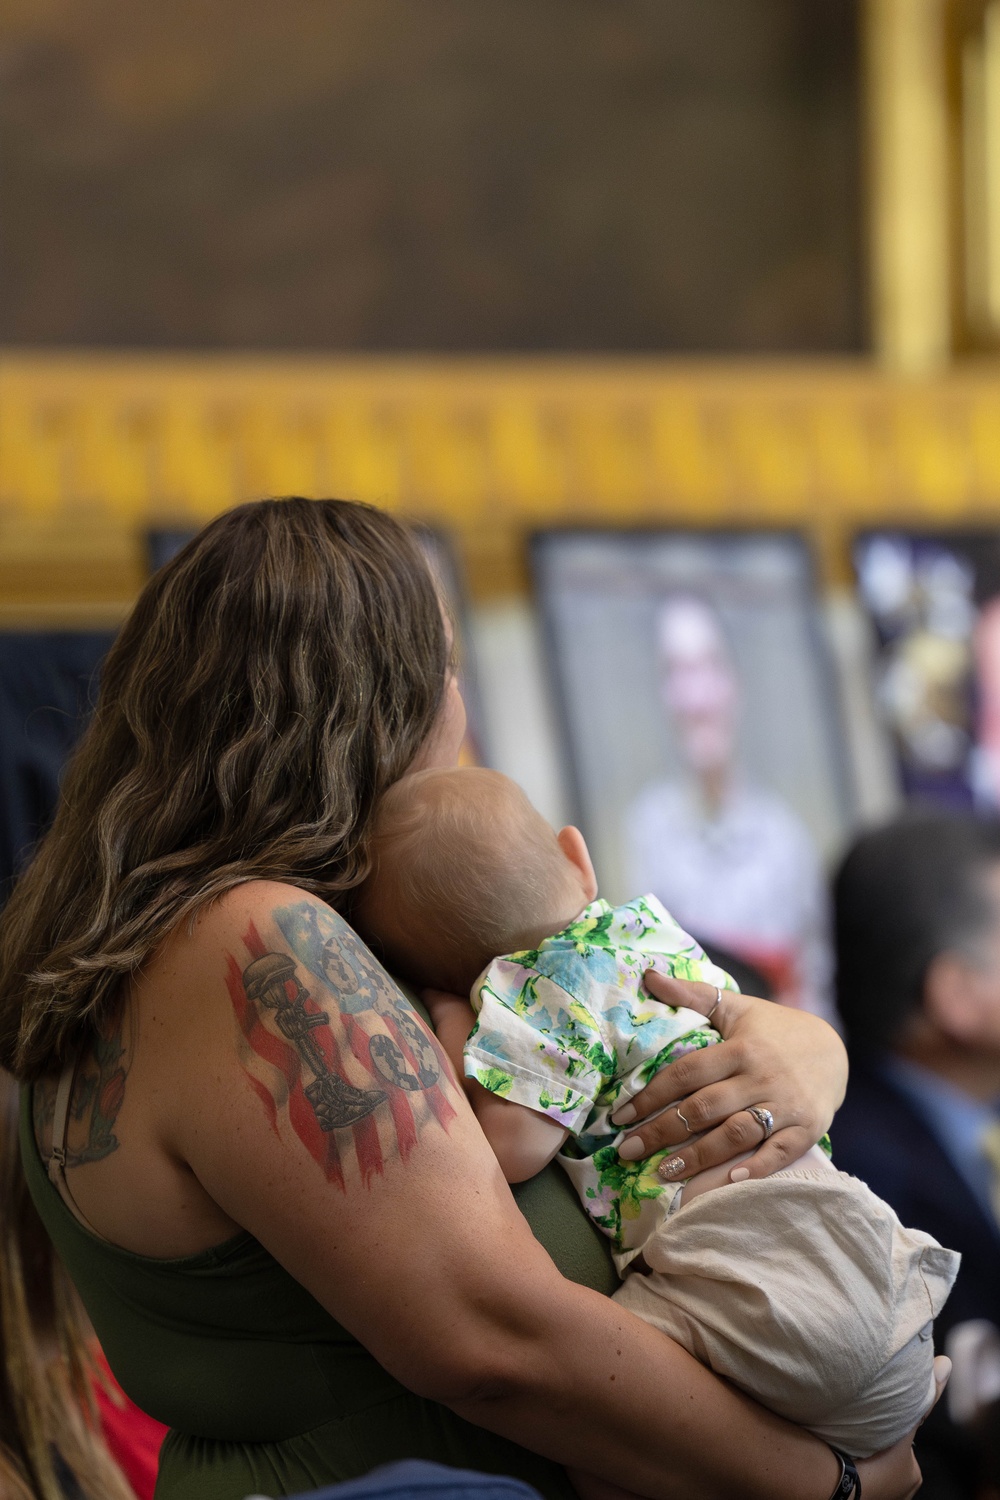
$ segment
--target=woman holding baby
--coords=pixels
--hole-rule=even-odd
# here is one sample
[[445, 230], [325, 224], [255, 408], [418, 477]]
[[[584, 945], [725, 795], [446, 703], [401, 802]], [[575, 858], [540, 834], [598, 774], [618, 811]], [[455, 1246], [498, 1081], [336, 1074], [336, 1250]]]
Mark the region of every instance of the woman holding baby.
[[[392, 518], [359, 504], [295, 500], [251, 504], [217, 519], [150, 581], [107, 660], [95, 716], [66, 776], [56, 821], [10, 901], [0, 927], [0, 1062], [22, 1081], [22, 1158], [35, 1203], [81, 1294], [115, 1374], [134, 1401], [169, 1426], [157, 1500], [238, 1500], [251, 1491], [288, 1495], [407, 1455], [521, 1476], [558, 1500], [571, 1495], [563, 1464], [657, 1500], [683, 1496], [826, 1500], [839, 1484], [842, 1465], [828, 1446], [728, 1387], [678, 1346], [603, 1296], [612, 1284], [600, 1239], [553, 1174], [527, 1184], [523, 1216], [443, 1055], [423, 1022], [339, 914], [367, 873], [371, 828], [380, 795], [408, 772], [454, 764], [465, 727], [440, 604], [417, 547]], [[814, 1018], [732, 996], [720, 1028], [726, 1040], [665, 1068], [636, 1101], [631, 1156], [687, 1139], [675, 1110], [649, 1121], [657, 1107], [686, 1095], [685, 1119], [702, 1137], [684, 1149], [685, 1175], [719, 1164], [762, 1141], [754, 1106], [773, 1115], [775, 1131], [747, 1167], [762, 1176], [805, 1153], [828, 1126], [845, 1087], [844, 1053], [834, 1033]], [[860, 1466], [866, 1500], [903, 1500], [920, 1480], [907, 1441]], [[659, 998], [707, 1012], [716, 998], [708, 987], [660, 980]]]

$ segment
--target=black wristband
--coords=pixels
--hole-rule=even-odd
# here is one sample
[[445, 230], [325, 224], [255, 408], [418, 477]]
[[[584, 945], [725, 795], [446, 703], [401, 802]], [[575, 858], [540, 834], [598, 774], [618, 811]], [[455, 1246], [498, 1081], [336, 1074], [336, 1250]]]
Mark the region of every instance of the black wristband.
[[831, 1446], [831, 1450], [839, 1460], [841, 1464], [841, 1474], [830, 1500], [862, 1500], [862, 1491], [860, 1478], [855, 1462], [850, 1456]]

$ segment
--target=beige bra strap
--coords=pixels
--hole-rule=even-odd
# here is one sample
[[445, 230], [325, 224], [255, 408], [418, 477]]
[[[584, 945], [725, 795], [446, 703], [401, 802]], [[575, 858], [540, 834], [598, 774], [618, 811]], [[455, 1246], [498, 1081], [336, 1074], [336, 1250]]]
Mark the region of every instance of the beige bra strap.
[[65, 1067], [60, 1077], [55, 1098], [51, 1152], [47, 1165], [48, 1175], [53, 1184], [63, 1190], [67, 1198], [70, 1197], [65, 1177], [66, 1159], [66, 1139], [68, 1124], [70, 1099], [76, 1068], [75, 1060]]
[[74, 1216], [84, 1227], [98, 1238], [103, 1238], [82, 1212], [76, 1202], [70, 1189], [66, 1175], [67, 1154], [66, 1141], [68, 1129], [70, 1100], [77, 1064], [75, 1059], [65, 1067], [60, 1077], [55, 1098], [51, 1152], [47, 1164], [48, 1177]]

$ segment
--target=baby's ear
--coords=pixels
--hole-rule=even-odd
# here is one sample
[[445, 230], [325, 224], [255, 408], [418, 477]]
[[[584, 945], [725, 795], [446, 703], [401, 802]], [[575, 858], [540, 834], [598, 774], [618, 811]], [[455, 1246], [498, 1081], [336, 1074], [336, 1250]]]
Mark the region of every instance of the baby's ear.
[[598, 887], [595, 872], [586, 842], [580, 830], [574, 826], [570, 825], [560, 830], [556, 838], [564, 855], [574, 867], [580, 879], [582, 889], [588, 904], [596, 898]]

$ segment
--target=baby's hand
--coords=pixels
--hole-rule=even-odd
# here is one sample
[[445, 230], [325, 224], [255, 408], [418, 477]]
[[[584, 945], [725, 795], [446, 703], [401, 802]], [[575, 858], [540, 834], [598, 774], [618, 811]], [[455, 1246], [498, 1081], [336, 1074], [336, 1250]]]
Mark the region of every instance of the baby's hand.
[[465, 1043], [475, 1024], [476, 1018], [468, 999], [447, 992], [436, 990], [426, 990], [421, 993], [421, 998], [430, 1016], [433, 1028], [455, 1071], [456, 1080], [461, 1088], [465, 1086], [463, 1051]]
[[469, 1031], [475, 1023], [475, 1015], [467, 998], [439, 990], [429, 989], [422, 992], [421, 998], [431, 1018], [435, 1031], [439, 1030], [440, 1020], [457, 1020], [458, 1016], [469, 1017]]

